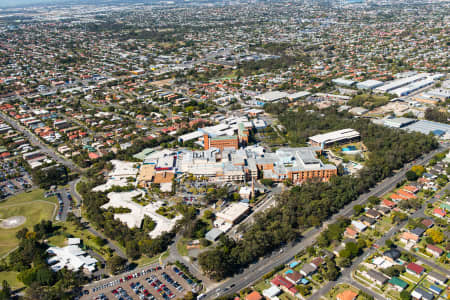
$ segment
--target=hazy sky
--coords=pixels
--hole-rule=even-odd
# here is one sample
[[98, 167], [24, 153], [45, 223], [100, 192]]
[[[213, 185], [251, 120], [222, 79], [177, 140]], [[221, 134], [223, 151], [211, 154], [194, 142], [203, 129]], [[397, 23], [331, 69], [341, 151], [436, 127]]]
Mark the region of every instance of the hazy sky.
[[17, 6], [23, 5], [34, 4], [54, 2], [59, 2], [70, 1], [68, 0], [0, 0], [0, 7]]

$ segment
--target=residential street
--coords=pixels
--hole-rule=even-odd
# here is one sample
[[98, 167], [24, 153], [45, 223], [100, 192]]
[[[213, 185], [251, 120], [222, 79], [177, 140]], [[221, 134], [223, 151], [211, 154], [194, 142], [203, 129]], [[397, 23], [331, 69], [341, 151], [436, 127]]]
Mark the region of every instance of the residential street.
[[40, 148], [41, 151], [49, 156], [53, 159], [61, 164], [67, 166], [70, 170], [81, 173], [81, 169], [72, 162], [64, 158], [58, 154], [50, 147], [43, 142], [27, 129], [26, 129], [16, 121], [4, 113], [0, 111], [1, 118], [5, 120], [12, 127], [26, 136], [31, 143], [35, 146]]
[[[345, 269], [337, 281], [329, 282], [325, 285], [317, 292], [308, 299], [314, 300], [319, 299], [324, 296], [336, 285], [344, 283], [349, 283], [358, 287], [363, 286], [351, 278], [351, 275], [366, 258], [374, 253], [377, 250], [373, 247], [364, 252], [364, 254], [355, 259], [350, 267]], [[376, 241], [376, 245], [383, 246], [387, 240], [390, 239], [395, 235], [409, 222], [403, 221], [392, 228]], [[423, 205], [421, 209], [420, 209], [410, 216], [410, 218], [414, 218], [425, 217], [424, 213], [427, 203], [433, 203], [439, 199], [435, 196], [440, 196], [444, 194], [446, 190], [450, 189], [450, 182], [434, 196]], [[450, 274], [449, 270], [442, 267], [431, 261], [417, 255], [411, 252], [409, 252], [419, 260], [436, 269], [444, 273]], [[378, 299], [384, 299], [377, 294], [366, 288], [365, 291], [372, 295]], [[400, 247], [396, 247], [401, 251], [408, 251]]]

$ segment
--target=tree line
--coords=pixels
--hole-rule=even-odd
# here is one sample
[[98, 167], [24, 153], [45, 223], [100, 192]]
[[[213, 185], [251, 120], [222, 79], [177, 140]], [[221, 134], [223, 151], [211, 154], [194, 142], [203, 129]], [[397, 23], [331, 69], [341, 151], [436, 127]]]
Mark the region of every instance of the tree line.
[[[72, 271], [64, 268], [56, 272], [52, 271], [47, 262], [49, 256], [46, 251], [48, 247], [45, 242], [48, 237], [52, 236], [57, 229], [51, 221], [42, 221], [34, 225], [31, 231], [26, 228], [24, 228], [17, 232], [16, 236], [19, 240], [18, 248], [9, 254], [7, 258], [0, 263], [0, 271], [15, 271], [19, 273], [17, 278], [28, 287], [25, 292], [25, 299], [47, 299], [51, 300], [64, 299], [72, 299], [81, 292], [82, 285], [86, 283], [87, 279], [81, 270]], [[0, 293], [0, 299], [11, 299], [6, 296], [11, 296], [11, 289], [3, 283], [7, 290]]]
[[142, 254], [151, 257], [166, 250], [168, 246], [171, 242], [175, 232], [167, 232], [156, 238], [150, 238], [149, 233], [154, 227], [147, 221], [142, 228], [130, 228], [120, 221], [114, 218], [114, 213], [100, 208], [101, 206], [109, 201], [104, 192], [93, 192], [92, 188], [96, 186], [98, 182], [92, 181], [90, 182], [80, 182], [77, 187], [79, 192], [83, 198], [83, 203], [87, 217], [92, 224], [97, 228], [102, 228], [103, 232], [107, 237], [116, 241], [125, 248], [127, 256], [134, 260], [140, 258]]
[[242, 238], [237, 241], [224, 236], [220, 240], [218, 246], [201, 254], [198, 258], [204, 272], [214, 279], [220, 280], [236, 273], [283, 244], [299, 239], [303, 231], [311, 227], [320, 225], [347, 204], [357, 199], [359, 195], [366, 192], [378, 182], [392, 174], [393, 170], [401, 168], [405, 163], [413, 160], [422, 154], [430, 151], [438, 146], [437, 142], [432, 136], [392, 129], [373, 124], [368, 119], [355, 119], [346, 113], [340, 113], [333, 108], [319, 112], [313, 111], [309, 108], [301, 108], [296, 111], [279, 112], [278, 119], [286, 129], [286, 136], [292, 146], [304, 145], [308, 137], [320, 133], [347, 128], [352, 128], [359, 131], [362, 139], [370, 154], [365, 166], [360, 172], [358, 177], [353, 177], [348, 175], [331, 178], [329, 182], [310, 181], [300, 186], [295, 186], [278, 197], [276, 206], [257, 215], [253, 224], [249, 226], [245, 226]]

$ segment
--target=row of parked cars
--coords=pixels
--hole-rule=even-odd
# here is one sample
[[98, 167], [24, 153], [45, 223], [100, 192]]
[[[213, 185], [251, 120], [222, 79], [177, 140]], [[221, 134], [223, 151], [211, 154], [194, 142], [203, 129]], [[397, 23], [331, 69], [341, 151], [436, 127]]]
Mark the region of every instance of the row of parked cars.
[[180, 292], [183, 292], [184, 289], [183, 288], [179, 283], [171, 278], [167, 273], [163, 272], [162, 275], [163, 278], [176, 289]]
[[121, 287], [118, 288], [113, 290], [112, 292], [114, 296], [120, 300], [132, 300], [134, 299], [130, 296], [129, 295], [126, 290]]
[[174, 265], [173, 270], [176, 274], [184, 279], [187, 283], [193, 287], [195, 287], [197, 284], [190, 278], [186, 275], [179, 269], [175, 266]]
[[32, 186], [32, 181], [31, 177], [22, 166], [17, 165], [16, 161], [9, 161], [7, 162], [0, 162], [0, 194], [6, 197], [27, 189]]
[[137, 272], [136, 272], [126, 275], [123, 277], [110, 282], [108, 282], [92, 288], [92, 292], [94, 293], [96, 292], [122, 283], [147, 274], [162, 269], [160, 266], [156, 266], [158, 267], [153, 267]]
[[142, 300], [155, 300], [156, 298], [139, 282], [135, 283], [131, 283], [130, 286], [137, 296]]
[[[92, 292], [94, 293], [107, 288], [112, 287], [119, 284], [123, 282], [123, 280], [121, 279], [117, 279], [110, 282], [105, 283], [96, 287], [92, 288]], [[89, 294], [88, 293], [87, 289], [84, 293], [87, 294]], [[86, 292], [87, 290], [87, 293]]]
[[157, 276], [153, 275], [149, 278], [146, 278], [147, 283], [153, 287], [165, 300], [168, 300], [174, 298], [175, 296], [170, 289], [157, 278]]

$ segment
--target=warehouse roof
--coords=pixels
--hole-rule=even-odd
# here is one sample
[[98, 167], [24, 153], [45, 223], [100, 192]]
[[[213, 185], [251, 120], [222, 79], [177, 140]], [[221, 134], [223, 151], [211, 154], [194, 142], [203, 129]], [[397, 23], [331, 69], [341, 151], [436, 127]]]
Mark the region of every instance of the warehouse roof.
[[344, 129], [317, 135], [308, 138], [312, 141], [320, 144], [324, 143], [325, 144], [340, 141], [342, 140], [355, 138], [360, 136], [360, 133], [353, 129], [350, 128]]
[[285, 92], [275, 91], [271, 91], [273, 92], [269, 92], [262, 94], [258, 95], [256, 98], [260, 100], [268, 102], [272, 102], [286, 98], [289, 94]]

